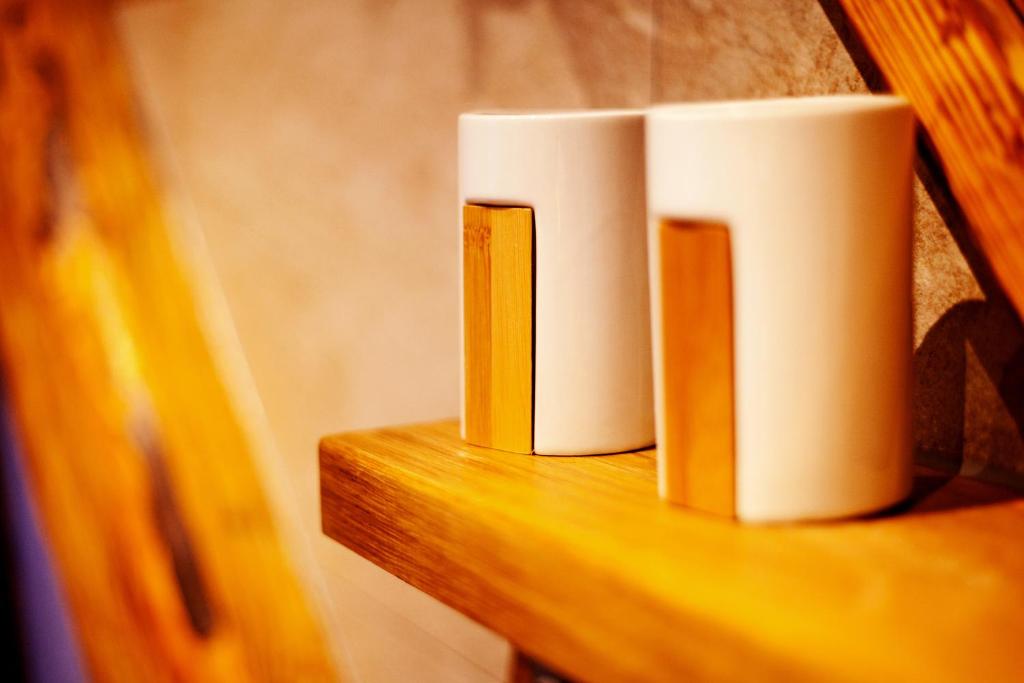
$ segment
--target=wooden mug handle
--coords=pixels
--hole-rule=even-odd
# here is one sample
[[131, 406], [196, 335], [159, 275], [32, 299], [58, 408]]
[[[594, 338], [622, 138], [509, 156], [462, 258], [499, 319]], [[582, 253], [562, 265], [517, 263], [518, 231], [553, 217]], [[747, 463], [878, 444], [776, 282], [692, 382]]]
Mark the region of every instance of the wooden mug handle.
[[533, 211], [522, 207], [497, 207], [468, 204], [463, 207], [463, 285], [466, 440], [472, 444], [523, 453], [533, 453]]
[[735, 516], [734, 396], [732, 269], [730, 233], [726, 225], [712, 222], [665, 220], [659, 225], [661, 306], [665, 420], [664, 443], [659, 443], [662, 495], [669, 501], [721, 515]]

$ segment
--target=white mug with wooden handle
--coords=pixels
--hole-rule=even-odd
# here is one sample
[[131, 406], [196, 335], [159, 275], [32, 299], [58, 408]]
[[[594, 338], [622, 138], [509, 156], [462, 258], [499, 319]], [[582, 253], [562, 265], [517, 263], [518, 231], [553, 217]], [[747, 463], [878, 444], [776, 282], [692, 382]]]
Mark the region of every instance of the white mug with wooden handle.
[[647, 134], [649, 232], [660, 494], [668, 500], [747, 521], [767, 522], [843, 517], [885, 508], [907, 495], [911, 481], [910, 391], [912, 346], [911, 289], [911, 202], [914, 122], [909, 104], [895, 96], [855, 95], [657, 106], [649, 112]]
[[649, 446], [654, 440], [644, 173], [644, 113], [631, 110], [583, 110], [468, 113], [459, 118], [459, 225], [462, 343], [461, 421], [463, 438], [474, 444], [518, 452], [557, 455], [610, 453]]

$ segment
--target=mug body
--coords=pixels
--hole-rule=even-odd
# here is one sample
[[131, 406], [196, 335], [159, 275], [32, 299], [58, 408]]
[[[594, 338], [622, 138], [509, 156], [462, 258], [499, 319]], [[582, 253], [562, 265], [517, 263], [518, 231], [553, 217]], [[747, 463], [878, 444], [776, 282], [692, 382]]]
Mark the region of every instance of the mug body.
[[[667, 498], [688, 497], [708, 465], [695, 472], [686, 444], [708, 436], [699, 421], [722, 426], [722, 439], [731, 438], [731, 472], [714, 472], [712, 486], [732, 487], [731, 514], [746, 521], [779, 521], [849, 516], [889, 506], [908, 494], [911, 478], [910, 390], [912, 342], [911, 289], [911, 201], [914, 121], [910, 107], [899, 97], [861, 95], [659, 106], [649, 112], [647, 135], [649, 238], [659, 454], [659, 490]], [[691, 375], [695, 358], [679, 359], [693, 339], [730, 336], [731, 365], [723, 361], [709, 371], [717, 378], [698, 390]], [[712, 389], [731, 380], [732, 415], [717, 422], [698, 411]], [[692, 226], [718, 226], [720, 238], [703, 261], [661, 252], [663, 248], [708, 248], [708, 235], [671, 231]], [[680, 326], [666, 297], [678, 297], [697, 321], [677, 344], [664, 336]], [[699, 307], [717, 295], [732, 315], [715, 317]], [[687, 401], [672, 401], [672, 373], [684, 372], [681, 381]], [[684, 425], [677, 451], [667, 451], [675, 418]], [[730, 272], [728, 277], [706, 273], [708, 258]], [[713, 335], [699, 325], [718, 319], [722, 321]]]
[[[532, 432], [529, 451], [541, 454], [593, 454], [623, 451], [651, 445], [654, 431], [647, 263], [643, 112], [630, 110], [549, 112], [506, 112], [462, 114], [459, 121], [460, 281], [462, 300], [462, 354], [461, 409], [463, 437], [473, 442], [485, 441], [467, 432], [482, 404], [472, 394], [479, 368], [473, 333], [467, 332], [467, 324], [480, 327], [472, 302], [480, 269], [467, 249], [467, 216], [494, 229], [494, 240], [504, 239], [497, 226], [508, 222], [497, 209], [518, 208], [532, 212], [532, 384], [530, 401]], [[509, 336], [501, 307], [510, 298], [492, 274], [491, 321], [495, 334]], [[508, 405], [508, 394], [526, 392], [521, 381], [511, 393], [494, 386], [487, 397], [496, 430], [499, 409]], [[483, 374], [501, 375], [500, 339], [483, 340], [492, 355]], [[494, 241], [480, 263], [499, 272], [506, 257]], [[525, 423], [520, 407], [511, 419]]]

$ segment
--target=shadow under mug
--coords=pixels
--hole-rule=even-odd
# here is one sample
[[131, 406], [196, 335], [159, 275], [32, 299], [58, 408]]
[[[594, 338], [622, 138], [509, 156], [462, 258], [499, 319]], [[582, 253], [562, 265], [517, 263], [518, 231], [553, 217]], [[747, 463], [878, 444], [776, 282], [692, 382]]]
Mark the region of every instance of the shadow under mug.
[[610, 453], [648, 446], [654, 441], [654, 429], [646, 239], [643, 112], [631, 110], [473, 112], [459, 117], [460, 281], [462, 302], [461, 437], [474, 444], [527, 453], [567, 455]]
[[647, 168], [652, 310], [660, 494], [670, 501], [748, 521], [764, 522], [843, 517], [885, 508], [906, 496], [911, 484], [910, 394], [912, 341], [911, 289], [913, 117], [909, 104], [895, 96], [855, 95], [657, 106], [647, 118]]

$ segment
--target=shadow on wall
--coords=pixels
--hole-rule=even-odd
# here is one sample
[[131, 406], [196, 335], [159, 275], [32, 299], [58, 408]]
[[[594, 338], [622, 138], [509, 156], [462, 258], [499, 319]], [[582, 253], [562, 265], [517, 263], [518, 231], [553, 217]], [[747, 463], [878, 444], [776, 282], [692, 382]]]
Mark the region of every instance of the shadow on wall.
[[959, 471], [1024, 490], [1024, 330], [1019, 316], [1006, 297], [983, 253], [970, 238], [968, 221], [952, 193], [927, 133], [919, 132], [917, 173], [984, 295], [984, 300], [964, 300], [951, 307], [930, 327], [914, 355], [913, 430], [917, 461], [942, 469]]
[[[1014, 311], [1003, 301], [970, 300], [955, 304], [930, 328], [914, 355], [913, 430], [918, 461], [945, 470], [961, 470], [994, 481], [1024, 488], [1024, 331]], [[971, 410], [981, 402], [986, 410]], [[992, 405], [1002, 407], [1002, 411], [992, 411]], [[987, 392], [986, 401], [977, 400]]]

